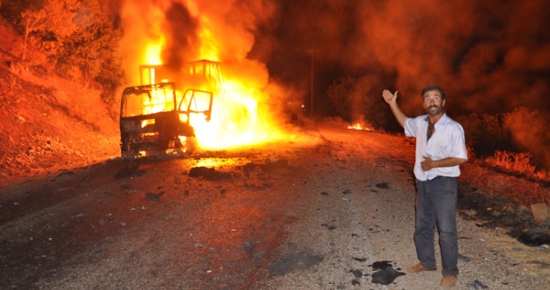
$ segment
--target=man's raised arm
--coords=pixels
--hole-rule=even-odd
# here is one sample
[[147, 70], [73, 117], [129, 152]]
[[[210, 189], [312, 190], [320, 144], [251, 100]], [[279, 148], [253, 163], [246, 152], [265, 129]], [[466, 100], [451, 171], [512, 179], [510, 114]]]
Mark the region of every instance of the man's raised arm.
[[402, 112], [397, 104], [396, 100], [398, 91], [397, 91], [393, 94], [388, 90], [384, 90], [382, 94], [382, 95], [384, 99], [390, 106], [392, 112], [399, 123], [403, 128], [404, 126], [404, 122], [407, 117]]

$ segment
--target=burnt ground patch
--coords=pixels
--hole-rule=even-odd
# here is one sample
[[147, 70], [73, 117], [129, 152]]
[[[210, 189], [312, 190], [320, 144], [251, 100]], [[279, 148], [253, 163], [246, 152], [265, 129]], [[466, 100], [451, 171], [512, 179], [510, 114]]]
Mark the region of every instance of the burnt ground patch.
[[397, 277], [407, 275], [403, 272], [399, 272], [400, 268], [394, 269], [395, 263], [390, 261], [378, 261], [368, 266], [372, 267], [373, 273], [371, 282], [377, 284], [388, 285], [392, 283]]
[[196, 178], [199, 177], [203, 177], [206, 179], [215, 181], [216, 180], [228, 179], [232, 178], [232, 177], [231, 173], [217, 171], [216, 169], [202, 166], [197, 166], [199, 167], [192, 167], [188, 175], [190, 177]]
[[541, 229], [550, 230], [550, 225], [548, 222], [542, 223], [537, 223], [533, 217], [529, 207], [520, 205], [509, 200], [501, 196], [496, 196], [465, 182], [459, 182], [458, 189], [458, 211], [464, 218], [477, 221], [475, 225], [479, 227], [494, 228], [499, 227], [507, 229], [507, 234], [511, 237], [516, 239], [523, 235], [524, 239], [517, 240], [530, 246], [530, 244], [524, 242], [526, 233], [537, 232]]
[[277, 259], [274, 263], [269, 266], [268, 271], [271, 276], [280, 276], [292, 271], [296, 269], [307, 269], [311, 267], [320, 263], [324, 258], [323, 256], [310, 254], [304, 251], [299, 252], [294, 254], [290, 254], [284, 257]]

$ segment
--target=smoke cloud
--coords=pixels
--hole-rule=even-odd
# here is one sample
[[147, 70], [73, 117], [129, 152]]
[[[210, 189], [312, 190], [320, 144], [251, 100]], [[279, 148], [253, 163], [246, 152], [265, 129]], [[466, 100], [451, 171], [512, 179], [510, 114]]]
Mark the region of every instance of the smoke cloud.
[[[447, 110], [457, 114], [476, 113], [498, 113], [507, 112], [521, 106], [533, 109], [549, 111], [550, 48], [550, 37], [546, 27], [550, 27], [550, 1], [470, 1], [466, 0], [450, 1], [425, 0], [413, 1], [394, 0], [354, 1], [325, 0], [321, 1], [306, 0], [302, 1], [279, 1], [278, 25], [266, 36], [259, 35], [258, 50], [271, 49], [270, 59], [265, 58], [269, 69], [280, 79], [289, 81], [297, 79], [295, 72], [290, 72], [289, 66], [298, 63], [302, 64], [297, 68], [304, 91], [308, 91], [309, 58], [306, 49], [319, 49], [316, 61], [317, 97], [322, 98], [328, 86], [343, 75], [350, 75], [354, 77], [376, 76], [371, 86], [380, 90], [387, 88], [400, 91], [400, 103], [409, 115], [423, 113], [419, 95], [422, 88], [430, 84], [438, 84], [447, 91]], [[268, 39], [263, 46], [261, 39]]]
[[[326, 91], [334, 81], [348, 75], [361, 80], [363, 86], [380, 92], [385, 88], [399, 91], [398, 101], [406, 115], [413, 116], [426, 113], [421, 104], [420, 92], [424, 86], [435, 84], [442, 86], [447, 93], [446, 110], [454, 119], [472, 113], [485, 114], [504, 114], [523, 107], [532, 112], [539, 111], [529, 118], [507, 122], [506, 127], [512, 131], [515, 142], [532, 152], [533, 156], [549, 166], [548, 141], [537, 126], [525, 126], [525, 123], [550, 124], [550, 35], [546, 32], [550, 24], [550, 2], [543, 0], [523, 1], [519, 0], [503, 1], [498, 0], [478, 1], [461, 0], [453, 1], [425, 0], [412, 1], [398, 0], [307, 0], [299, 1], [281, 0], [276, 18], [278, 24], [264, 27], [264, 34], [258, 35], [253, 52], [264, 59], [273, 77], [300, 88], [306, 102], [310, 84], [310, 55], [307, 51], [313, 49], [319, 51], [315, 56], [315, 96], [317, 105], [325, 103], [325, 108], [314, 106], [315, 111], [330, 113], [330, 102], [326, 102]], [[377, 117], [365, 114], [367, 121]]]

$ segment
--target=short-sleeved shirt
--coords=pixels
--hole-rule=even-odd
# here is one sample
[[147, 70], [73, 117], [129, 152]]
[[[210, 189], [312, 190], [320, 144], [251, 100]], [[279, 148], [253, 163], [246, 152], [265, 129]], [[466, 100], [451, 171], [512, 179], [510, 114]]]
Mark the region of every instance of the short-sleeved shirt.
[[435, 161], [451, 157], [459, 158], [467, 160], [468, 159], [463, 128], [461, 125], [444, 114], [435, 125], [435, 131], [429, 140], [427, 136], [429, 120], [428, 115], [424, 115], [414, 118], [406, 118], [404, 125], [404, 131], [406, 136], [416, 138], [416, 149], [414, 171], [415, 176], [418, 180], [423, 181], [430, 180], [438, 176], [457, 177], [460, 175], [460, 170], [459, 165], [448, 167], [440, 167], [434, 168], [428, 171], [424, 171], [420, 164], [424, 160], [423, 156], [429, 157]]

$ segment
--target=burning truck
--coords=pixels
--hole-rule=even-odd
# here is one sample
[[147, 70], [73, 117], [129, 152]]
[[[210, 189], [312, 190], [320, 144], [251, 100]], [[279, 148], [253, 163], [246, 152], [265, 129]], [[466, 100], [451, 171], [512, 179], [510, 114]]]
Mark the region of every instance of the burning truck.
[[[155, 153], [164, 153], [169, 149], [184, 151], [192, 149], [194, 142], [195, 132], [191, 123], [195, 116], [201, 115], [209, 122], [211, 118], [214, 95], [221, 92], [221, 74], [219, 68], [219, 63], [207, 60], [200, 60], [187, 63], [181, 71], [175, 75], [170, 75], [169, 71], [163, 65], [146, 65], [140, 66], [141, 85], [128, 87], [123, 90], [120, 111], [121, 154], [123, 158], [145, 156]], [[178, 79], [181, 83], [172, 82], [167, 79], [171, 77]]]

